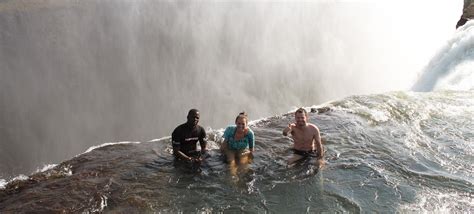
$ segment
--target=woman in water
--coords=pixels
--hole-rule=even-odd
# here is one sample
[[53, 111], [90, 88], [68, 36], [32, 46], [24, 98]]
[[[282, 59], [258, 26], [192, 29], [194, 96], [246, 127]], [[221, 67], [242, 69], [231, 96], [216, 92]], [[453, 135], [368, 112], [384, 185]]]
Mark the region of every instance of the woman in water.
[[247, 126], [248, 120], [246, 113], [242, 112], [236, 117], [235, 121], [235, 125], [228, 126], [225, 130], [223, 135], [224, 141], [221, 147], [222, 152], [225, 154], [227, 162], [230, 164], [231, 169], [231, 173], [235, 175], [237, 168], [236, 169], [237, 162], [240, 164], [247, 164], [251, 157], [254, 150], [255, 140], [253, 131]]

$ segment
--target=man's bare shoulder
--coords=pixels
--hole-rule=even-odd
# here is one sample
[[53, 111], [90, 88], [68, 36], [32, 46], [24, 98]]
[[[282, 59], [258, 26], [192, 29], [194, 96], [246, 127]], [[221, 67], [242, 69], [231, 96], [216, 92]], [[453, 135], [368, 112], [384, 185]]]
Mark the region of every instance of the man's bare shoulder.
[[319, 133], [319, 128], [315, 125], [311, 123], [308, 123], [308, 128], [309, 126], [311, 130], [315, 132]]

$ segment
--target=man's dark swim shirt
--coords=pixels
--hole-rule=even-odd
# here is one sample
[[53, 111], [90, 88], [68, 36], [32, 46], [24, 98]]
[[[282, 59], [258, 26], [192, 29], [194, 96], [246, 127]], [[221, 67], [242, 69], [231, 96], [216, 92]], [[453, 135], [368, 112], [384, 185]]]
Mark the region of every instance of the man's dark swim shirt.
[[201, 144], [206, 144], [205, 137], [206, 139], [206, 132], [201, 126], [197, 125], [193, 127], [190, 126], [186, 123], [179, 125], [173, 132], [172, 135], [172, 145], [174, 149], [178, 148], [179, 150], [180, 151], [187, 155], [189, 155], [191, 151], [196, 151], [197, 146], [196, 145], [196, 144], [199, 140]]

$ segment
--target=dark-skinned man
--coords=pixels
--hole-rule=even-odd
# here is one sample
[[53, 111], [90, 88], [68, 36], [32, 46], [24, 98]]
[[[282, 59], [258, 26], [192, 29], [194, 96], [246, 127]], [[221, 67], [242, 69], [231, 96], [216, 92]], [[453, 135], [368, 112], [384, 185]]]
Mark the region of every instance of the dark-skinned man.
[[[175, 157], [179, 160], [184, 160], [192, 163], [201, 161], [201, 154], [206, 154], [206, 147], [207, 143], [206, 138], [206, 134], [205, 129], [198, 125], [200, 117], [199, 111], [196, 109], [191, 109], [188, 113], [187, 118], [187, 122], [182, 124], [175, 128], [172, 134], [172, 139], [173, 153]], [[197, 151], [197, 143], [199, 140], [201, 151]]]

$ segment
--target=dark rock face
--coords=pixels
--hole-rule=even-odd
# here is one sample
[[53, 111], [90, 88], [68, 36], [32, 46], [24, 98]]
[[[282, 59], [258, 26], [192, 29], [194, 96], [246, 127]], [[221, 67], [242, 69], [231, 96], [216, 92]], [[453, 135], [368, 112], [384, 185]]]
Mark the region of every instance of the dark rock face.
[[474, 0], [464, 0], [464, 3], [462, 16], [461, 16], [459, 21], [457, 22], [456, 27], [457, 28], [463, 25], [469, 20], [474, 18]]

